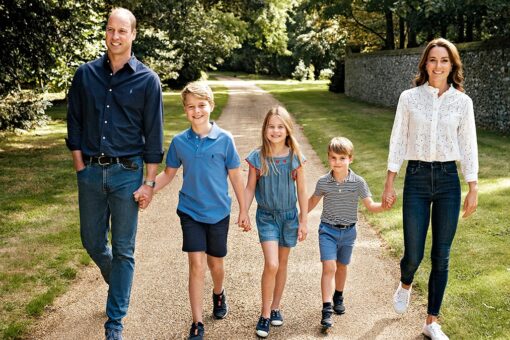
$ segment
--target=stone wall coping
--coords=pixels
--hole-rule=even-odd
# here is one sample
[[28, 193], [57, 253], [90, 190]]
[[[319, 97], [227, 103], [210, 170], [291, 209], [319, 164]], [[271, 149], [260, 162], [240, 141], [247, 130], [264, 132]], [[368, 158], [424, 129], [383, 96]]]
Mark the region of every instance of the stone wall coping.
[[[463, 43], [456, 43], [455, 45], [460, 52], [464, 51], [477, 50], [482, 50], [499, 49], [510, 48], [510, 39], [493, 39], [495, 40], [482, 41]], [[388, 50], [373, 51], [365, 53], [353, 53], [351, 52], [346, 54], [346, 58], [350, 59], [359, 58], [378, 57], [386, 55], [412, 55], [421, 54], [426, 46], [421, 46], [419, 47], [402, 49]]]

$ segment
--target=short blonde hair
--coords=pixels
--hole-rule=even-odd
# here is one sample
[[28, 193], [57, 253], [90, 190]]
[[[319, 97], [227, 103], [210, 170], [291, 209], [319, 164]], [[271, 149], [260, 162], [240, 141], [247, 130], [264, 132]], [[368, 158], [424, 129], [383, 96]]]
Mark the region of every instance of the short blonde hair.
[[132, 32], [135, 32], [136, 30], [136, 24], [137, 26], [136, 18], [133, 13], [129, 10], [125, 8], [121, 7], [114, 7], [110, 12], [108, 19], [113, 15], [118, 13], [116, 12], [118, 12], [126, 14], [129, 18], [130, 23]]
[[331, 152], [342, 155], [347, 155], [352, 158], [354, 149], [352, 142], [348, 139], [344, 137], [335, 137], [333, 138], [332, 138], [328, 146], [328, 154]]
[[185, 105], [186, 96], [189, 94], [193, 95], [199, 98], [207, 100], [211, 106], [214, 106], [214, 95], [212, 90], [206, 82], [202, 81], [194, 81], [196, 82], [191, 82], [187, 84], [181, 92], [181, 97], [183, 105]]

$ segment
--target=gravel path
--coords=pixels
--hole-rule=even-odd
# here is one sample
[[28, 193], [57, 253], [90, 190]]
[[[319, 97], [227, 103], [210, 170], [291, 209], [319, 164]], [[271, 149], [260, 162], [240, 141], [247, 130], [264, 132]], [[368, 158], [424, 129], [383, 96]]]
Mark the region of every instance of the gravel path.
[[[285, 322], [282, 327], [272, 327], [269, 339], [422, 339], [420, 332], [425, 310], [415, 300], [405, 317], [394, 313], [390, 302], [398, 277], [398, 263], [388, 257], [386, 250], [374, 231], [362, 220], [358, 227], [358, 238], [348, 276], [345, 295], [346, 314], [334, 317], [335, 324], [328, 336], [321, 335], [319, 324], [322, 305], [320, 293], [321, 264], [319, 258], [317, 231], [322, 204], [309, 215], [309, 238], [291, 251], [288, 279], [282, 307]], [[149, 208], [140, 214], [137, 239], [136, 266], [129, 313], [125, 320], [124, 339], [185, 339], [191, 322], [191, 314], [187, 293], [187, 256], [181, 251], [182, 239], [179, 221], [175, 213], [182, 176], [180, 171], [173, 183], [156, 196]], [[213, 320], [210, 294], [212, 287], [210, 276], [206, 276], [205, 322], [207, 339], [255, 339], [254, 328], [260, 312], [260, 278], [263, 266], [262, 253], [255, 230], [245, 234], [232, 222], [229, 235], [229, 253], [226, 258], [226, 280], [225, 285], [231, 312], [225, 320]], [[80, 272], [77, 281], [66, 294], [59, 298], [35, 326], [28, 339], [104, 339], [103, 327], [107, 287], [94, 264]], [[229, 88], [229, 101], [218, 121], [219, 126], [233, 133], [240, 156], [244, 158], [258, 143], [263, 116], [277, 101], [252, 83], [227, 77], [219, 79]], [[313, 192], [316, 180], [327, 171], [298, 127], [297, 135], [308, 161], [306, 166], [308, 193]], [[255, 223], [255, 200], [250, 213], [251, 222]], [[233, 203], [232, 220], [237, 219], [237, 203]], [[248, 166], [243, 161], [242, 172], [247, 177]]]

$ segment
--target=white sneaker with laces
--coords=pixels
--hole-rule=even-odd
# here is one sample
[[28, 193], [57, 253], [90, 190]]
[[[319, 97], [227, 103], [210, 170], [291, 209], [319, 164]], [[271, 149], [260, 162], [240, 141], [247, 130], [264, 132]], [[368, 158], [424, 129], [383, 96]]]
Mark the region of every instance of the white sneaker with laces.
[[402, 283], [399, 283], [399, 286], [396, 291], [393, 297], [393, 306], [396, 313], [401, 314], [405, 313], [406, 312], [410, 302], [411, 287], [407, 289], [402, 288]]
[[449, 338], [441, 329], [441, 327], [438, 323], [434, 322], [430, 323], [432, 324], [425, 324], [422, 331], [423, 334], [433, 340], [449, 340]]

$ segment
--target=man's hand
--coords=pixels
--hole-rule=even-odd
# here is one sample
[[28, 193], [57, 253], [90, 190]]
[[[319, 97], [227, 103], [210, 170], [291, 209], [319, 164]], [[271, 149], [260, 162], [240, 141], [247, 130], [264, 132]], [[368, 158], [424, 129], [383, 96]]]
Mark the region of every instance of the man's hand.
[[144, 209], [147, 208], [151, 201], [153, 196], [153, 188], [147, 185], [143, 184], [142, 185], [138, 190], [133, 193], [134, 199], [138, 204], [140, 209]]

